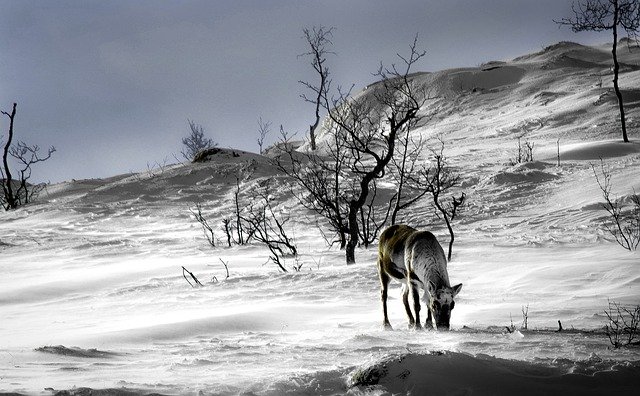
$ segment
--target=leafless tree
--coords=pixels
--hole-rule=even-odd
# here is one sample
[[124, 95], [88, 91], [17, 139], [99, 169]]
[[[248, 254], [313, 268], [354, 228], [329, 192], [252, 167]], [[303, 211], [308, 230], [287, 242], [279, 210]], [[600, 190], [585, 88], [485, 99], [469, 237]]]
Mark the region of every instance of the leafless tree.
[[254, 197], [253, 202], [242, 216], [242, 220], [247, 223], [252, 230], [254, 230], [253, 236], [256, 241], [265, 245], [270, 250], [270, 255], [269, 259], [283, 272], [287, 272], [284, 262], [284, 258], [288, 256], [297, 257], [297, 248], [295, 242], [287, 232], [286, 225], [290, 220], [289, 216], [277, 212], [272, 205], [272, 200], [270, 188], [270, 183], [266, 183], [265, 187], [254, 192]]
[[381, 81], [373, 87], [373, 99], [365, 100], [351, 97], [349, 93], [338, 91], [339, 95], [326, 105], [330, 121], [344, 141], [349, 152], [347, 168], [354, 181], [354, 188], [348, 200], [347, 222], [349, 229], [346, 247], [346, 260], [348, 264], [355, 263], [355, 249], [359, 242], [359, 227], [358, 216], [361, 209], [367, 202], [373, 181], [383, 177], [394, 154], [397, 136], [410, 122], [418, 117], [418, 112], [426, 100], [424, 93], [414, 86], [409, 76], [412, 67], [426, 52], [417, 50], [417, 35], [410, 47], [409, 57], [397, 56], [404, 62], [400, 68], [393, 65], [389, 68], [380, 67], [376, 75]]
[[325, 238], [330, 245], [337, 243], [341, 250], [345, 248], [347, 240], [348, 226], [346, 214], [348, 209], [346, 180], [347, 170], [347, 152], [344, 140], [336, 133], [329, 133], [331, 140], [327, 145], [325, 156], [314, 152], [296, 152], [290, 142], [291, 137], [281, 128], [281, 141], [279, 146], [284, 148], [281, 156], [275, 158], [276, 166], [294, 180], [300, 189], [292, 189], [293, 193], [304, 207], [323, 217], [334, 235], [334, 239]]
[[[7, 140], [4, 147], [3, 154], [3, 166], [0, 170], [3, 194], [0, 198], [0, 202], [5, 210], [14, 209], [21, 205], [28, 204], [43, 188], [43, 184], [34, 185], [29, 183], [32, 173], [32, 166], [38, 163], [46, 161], [51, 158], [52, 154], [56, 151], [55, 147], [51, 146], [44, 155], [40, 155], [40, 147], [37, 145], [28, 145], [20, 140], [17, 144], [12, 144], [14, 136], [14, 124], [17, 104], [14, 103], [11, 113], [3, 111], [1, 113], [9, 118], [10, 122]], [[9, 164], [9, 157], [12, 157], [18, 164], [19, 179], [14, 181]]]
[[377, 182], [375, 178], [371, 183], [369, 195], [365, 204], [360, 208], [359, 228], [359, 235], [360, 245], [366, 248], [375, 242], [381, 230], [387, 223], [393, 207], [393, 197], [385, 206], [384, 201], [381, 206], [377, 199], [378, 191]]
[[608, 308], [604, 312], [609, 322], [605, 326], [605, 332], [614, 348], [618, 348], [629, 345], [637, 345], [640, 343], [637, 339], [640, 335], [638, 330], [640, 323], [640, 305], [633, 306], [625, 306], [617, 302], [609, 301]]
[[592, 169], [598, 185], [605, 201], [602, 206], [609, 214], [608, 220], [603, 222], [604, 227], [614, 238], [617, 243], [624, 248], [631, 251], [637, 249], [640, 244], [640, 196], [634, 192], [631, 196], [631, 208], [626, 208], [622, 200], [611, 196], [611, 174], [602, 159], [599, 172], [594, 163]]
[[267, 121], [263, 121], [262, 117], [261, 116], [258, 120], [258, 126], [259, 138], [258, 136], [257, 142], [259, 146], [259, 153], [263, 155], [263, 148], [266, 137], [270, 132], [271, 124], [271, 122]]
[[304, 81], [298, 81], [313, 93], [311, 97], [304, 94], [300, 95], [304, 100], [311, 103], [315, 106], [315, 116], [314, 123], [310, 125], [309, 134], [311, 150], [315, 151], [317, 147], [316, 142], [315, 131], [321, 120], [320, 113], [323, 106], [323, 101], [327, 96], [331, 83], [329, 70], [326, 64], [327, 55], [334, 53], [329, 49], [333, 44], [331, 40], [334, 29], [333, 27], [328, 28], [323, 26], [310, 28], [303, 28], [304, 37], [309, 47], [309, 51], [298, 56], [307, 57], [311, 58], [311, 65], [318, 76], [320, 81], [316, 84]]
[[452, 194], [452, 191], [460, 186], [460, 176], [450, 167], [444, 154], [444, 142], [440, 140], [440, 150], [432, 149], [432, 156], [433, 163], [429, 166], [424, 166], [419, 170], [415, 176], [411, 176], [411, 181], [416, 189], [422, 189], [431, 195], [436, 216], [443, 220], [445, 223], [450, 235], [450, 239], [448, 247], [448, 260], [451, 260], [452, 248], [455, 238], [453, 227], [453, 223], [458, 213], [459, 208], [465, 203], [466, 197], [465, 193], [461, 192], [459, 198]]
[[[368, 212], [376, 204], [371, 194], [376, 187], [374, 181], [384, 177], [395, 150], [397, 136], [418, 116], [418, 112], [426, 100], [424, 90], [413, 85], [410, 75], [411, 69], [426, 53], [417, 49], [417, 35], [410, 47], [410, 54], [406, 57], [398, 55], [401, 61], [400, 66], [393, 65], [387, 69], [381, 65], [375, 76], [381, 80], [369, 88], [371, 95], [353, 97], [350, 90], [337, 89], [337, 93], [330, 97], [328, 91], [321, 94], [321, 102], [328, 115], [322, 127], [328, 142], [321, 153], [300, 153], [290, 150], [285, 159], [279, 161], [280, 168], [295, 179], [303, 191], [298, 197], [303, 204], [328, 220], [340, 243], [345, 249], [346, 263], [355, 263], [355, 248], [362, 243], [370, 243], [372, 239], [362, 240], [363, 234], [374, 235], [369, 231], [362, 229], [363, 223], [372, 218]], [[284, 148], [290, 145], [281, 144]]]
[[561, 25], [570, 26], [574, 32], [591, 31], [597, 32], [611, 30], [613, 35], [612, 54], [614, 66], [614, 74], [613, 83], [616, 96], [618, 100], [623, 142], [629, 142], [627, 135], [626, 126], [625, 115], [622, 95], [618, 83], [620, 65], [618, 61], [617, 53], [618, 39], [618, 29], [622, 29], [626, 31], [629, 36], [637, 37], [637, 33], [640, 27], [640, 1], [636, 0], [581, 0], [572, 4], [573, 17], [565, 18], [555, 22]]
[[533, 162], [534, 159], [533, 152], [535, 145], [536, 144], [525, 139], [524, 146], [521, 141], [522, 137], [518, 137], [517, 149], [516, 149], [514, 157], [510, 159], [511, 166], [522, 163]]
[[209, 224], [207, 220], [202, 213], [202, 206], [199, 202], [195, 204], [195, 209], [189, 209], [193, 215], [196, 220], [201, 224], [204, 234], [208, 242], [211, 247], [215, 247], [216, 245], [215, 240], [215, 236], [213, 228]]
[[392, 165], [390, 174], [396, 185], [396, 191], [392, 199], [393, 208], [390, 221], [391, 225], [396, 224], [398, 215], [400, 211], [408, 208], [420, 200], [423, 196], [427, 194], [427, 190], [416, 188], [410, 182], [409, 178], [417, 173], [418, 169], [419, 157], [422, 152], [425, 148], [424, 142], [421, 138], [417, 139], [412, 139], [410, 131], [415, 122], [411, 122], [407, 129], [403, 133], [398, 140], [397, 152], [392, 159]]
[[225, 233], [227, 240], [228, 247], [232, 247], [232, 233], [231, 226], [232, 228], [231, 221], [233, 221], [229, 218], [225, 218], [222, 220], [223, 224], [223, 229]]
[[194, 160], [197, 154], [203, 150], [213, 148], [217, 146], [217, 143], [210, 138], [204, 136], [204, 127], [191, 120], [188, 120], [189, 130], [189, 135], [183, 138], [182, 141], [184, 148], [181, 153], [186, 160], [190, 161]]

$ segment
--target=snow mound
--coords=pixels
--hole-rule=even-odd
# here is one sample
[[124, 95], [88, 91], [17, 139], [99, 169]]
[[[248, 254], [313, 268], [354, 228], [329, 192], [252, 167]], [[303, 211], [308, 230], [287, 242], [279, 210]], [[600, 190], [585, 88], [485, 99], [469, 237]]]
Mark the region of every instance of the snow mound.
[[62, 345], [58, 345], [56, 346], [45, 346], [35, 349], [36, 352], [39, 352], [72, 357], [87, 358], [107, 358], [117, 356], [119, 354], [111, 352], [98, 350], [94, 348], [89, 349], [85, 349], [77, 347], [66, 347]]
[[636, 142], [629, 143], [625, 143], [618, 141], [602, 141], [598, 142], [594, 142], [580, 143], [569, 145], [563, 149], [561, 146], [560, 154], [561, 160], [594, 160], [621, 157], [640, 153], [640, 143]]
[[523, 68], [512, 66], [496, 66], [480, 70], [464, 71], [458, 72], [450, 76], [450, 83], [453, 90], [488, 90], [517, 83], [522, 79], [526, 72]]
[[596, 357], [586, 364], [578, 362], [567, 365], [563, 364], [540, 364], [496, 358], [484, 355], [475, 356], [456, 352], [434, 352], [427, 354], [411, 354], [389, 357], [364, 368], [357, 370], [351, 376], [352, 386], [359, 388], [368, 393], [375, 391], [382, 394], [427, 394], [520, 395], [560, 394], [567, 395], [591, 395], [620, 393], [627, 394], [640, 385], [640, 362], [620, 364], [600, 360]]
[[494, 184], [501, 185], [507, 185], [523, 183], [538, 184], [557, 179], [559, 178], [559, 176], [545, 170], [550, 164], [538, 161], [534, 161], [515, 165], [492, 176], [491, 180]]

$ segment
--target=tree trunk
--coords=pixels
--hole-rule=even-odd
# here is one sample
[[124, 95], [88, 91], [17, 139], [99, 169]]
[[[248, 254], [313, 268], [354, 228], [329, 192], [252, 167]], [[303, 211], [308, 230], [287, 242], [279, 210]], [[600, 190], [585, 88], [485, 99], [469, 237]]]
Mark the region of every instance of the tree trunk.
[[318, 124], [317, 120], [315, 125], [310, 125], [310, 132], [309, 132], [311, 149], [313, 151], [317, 150], [316, 149], [315, 130], [315, 129]]
[[617, 26], [619, 22], [619, 12], [618, 3], [616, 0], [614, 4], [613, 37], [613, 41], [612, 52], [614, 64], [614, 74], [613, 83], [616, 96], [617, 96], [620, 114], [620, 118], [622, 131], [623, 141], [627, 143], [629, 142], [626, 129], [626, 124], [625, 117], [622, 94], [619, 88], [618, 81], [619, 70], [620, 66], [617, 57], [617, 43], [618, 39], [617, 30]]
[[357, 215], [359, 208], [357, 201], [351, 201], [349, 208], [348, 220], [349, 232], [349, 237], [346, 246], [346, 261], [347, 265], [356, 263], [355, 254], [355, 249], [358, 243], [358, 228]]
[[14, 120], [16, 112], [16, 108], [17, 104], [14, 102], [13, 107], [11, 114], [4, 112], [10, 119], [10, 123], [8, 136], [6, 144], [4, 148], [3, 157], [3, 163], [5, 175], [5, 179], [3, 182], [3, 188], [5, 196], [6, 205], [6, 209], [13, 209], [17, 208], [17, 203], [13, 192], [12, 181], [12, 177], [8, 163], [8, 153], [12, 142], [13, 136]]
[[445, 219], [448, 230], [450, 234], [450, 239], [448, 247], [448, 251], [447, 260], [448, 262], [451, 261], [452, 252], [452, 248], [455, 238], [453, 229], [447, 216], [445, 214]]

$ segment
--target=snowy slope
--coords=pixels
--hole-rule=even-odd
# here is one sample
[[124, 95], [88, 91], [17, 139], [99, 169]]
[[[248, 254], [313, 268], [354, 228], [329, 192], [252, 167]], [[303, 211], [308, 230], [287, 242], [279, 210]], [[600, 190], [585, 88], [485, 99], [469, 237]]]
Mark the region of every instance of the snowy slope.
[[[469, 202], [457, 226], [457, 239], [449, 271], [452, 282], [464, 284], [452, 316], [452, 332], [417, 332], [407, 330], [397, 283], [391, 291], [390, 316], [394, 332], [382, 331], [375, 249], [357, 251], [358, 265], [346, 267], [343, 252], [325, 247], [315, 216], [299, 207], [289, 193], [288, 182], [266, 157], [237, 150], [223, 150], [206, 163], [173, 165], [106, 179], [71, 181], [50, 186], [37, 203], [0, 216], [0, 392], [46, 393], [45, 388], [126, 388], [172, 394], [284, 394], [332, 394], [370, 392], [418, 392], [428, 379], [446, 375], [441, 360], [461, 369], [438, 385], [443, 392], [476, 389], [479, 394], [501, 394], [487, 385], [505, 378], [550, 390], [567, 389], [569, 394], [587, 394], [620, 384], [619, 393], [639, 385], [639, 349], [611, 350], [603, 329], [608, 299], [628, 304], [640, 304], [640, 255], [617, 247], [600, 226], [605, 213], [600, 207], [601, 195], [590, 167], [603, 159], [611, 171], [614, 195], [625, 196], [640, 190], [640, 143], [619, 144], [615, 96], [611, 95], [608, 50], [564, 42], [508, 62], [492, 62], [477, 68], [415, 74], [416, 81], [433, 88], [435, 98], [423, 112], [433, 116], [415, 131], [429, 140], [441, 135], [446, 144], [445, 153], [461, 173]], [[298, 243], [302, 272], [281, 273], [267, 261], [268, 251], [259, 245], [210, 248], [188, 209], [199, 203], [216, 228], [231, 214], [237, 184], [248, 205], [252, 190], [270, 181], [278, 209], [292, 215], [291, 231]], [[621, 82], [627, 98], [629, 138], [640, 141], [640, 51], [624, 55]], [[444, 245], [447, 236], [425, 200], [403, 217], [406, 223], [433, 230]], [[519, 137], [535, 143], [534, 162], [508, 166]], [[521, 307], [529, 305], [528, 331], [506, 334], [503, 327], [522, 322]], [[192, 289], [182, 276], [182, 265], [195, 273], [206, 287]], [[556, 333], [558, 319], [571, 332]], [[227, 280], [220, 259], [229, 263], [230, 276]], [[558, 138], [560, 143], [560, 166], [556, 165]], [[370, 95], [375, 83], [359, 95]], [[514, 393], [512, 384], [502, 394]], [[448, 350], [444, 355], [426, 352]]]

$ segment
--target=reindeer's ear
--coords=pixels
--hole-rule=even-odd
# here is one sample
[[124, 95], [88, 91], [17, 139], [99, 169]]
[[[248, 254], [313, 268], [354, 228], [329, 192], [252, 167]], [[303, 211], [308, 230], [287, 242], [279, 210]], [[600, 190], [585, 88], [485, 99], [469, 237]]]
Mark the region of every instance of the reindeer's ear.
[[453, 286], [452, 289], [453, 293], [453, 297], [455, 297], [460, 291], [462, 287], [462, 286], [461, 282], [460, 284]]
[[436, 293], [436, 286], [430, 279], [427, 283], [427, 290], [431, 297], [435, 297]]

